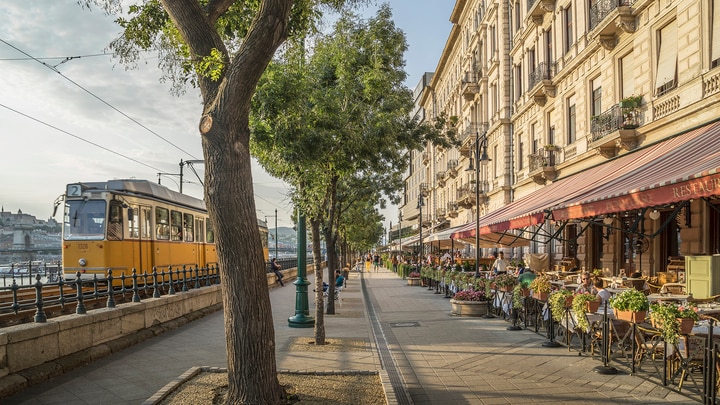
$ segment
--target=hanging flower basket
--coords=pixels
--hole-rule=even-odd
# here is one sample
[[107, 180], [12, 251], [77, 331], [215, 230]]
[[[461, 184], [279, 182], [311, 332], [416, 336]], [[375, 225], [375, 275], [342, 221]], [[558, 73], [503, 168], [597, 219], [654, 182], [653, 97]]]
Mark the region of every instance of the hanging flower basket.
[[624, 311], [615, 309], [614, 311], [616, 319], [629, 322], [636, 323], [640, 323], [644, 322], [647, 315], [647, 311]]

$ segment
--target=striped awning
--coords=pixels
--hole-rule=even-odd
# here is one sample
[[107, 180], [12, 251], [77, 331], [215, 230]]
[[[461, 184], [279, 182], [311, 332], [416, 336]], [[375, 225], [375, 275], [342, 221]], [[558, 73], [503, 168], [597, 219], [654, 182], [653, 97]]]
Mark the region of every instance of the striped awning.
[[[495, 233], [541, 224], [547, 219], [561, 220], [582, 218], [640, 208], [664, 205], [696, 198], [720, 195], [720, 122], [714, 122], [644, 148], [636, 152], [623, 155], [557, 181], [488, 214], [480, 219], [480, 235]], [[466, 225], [451, 237], [459, 239], [474, 237], [476, 225], [472, 223]]]

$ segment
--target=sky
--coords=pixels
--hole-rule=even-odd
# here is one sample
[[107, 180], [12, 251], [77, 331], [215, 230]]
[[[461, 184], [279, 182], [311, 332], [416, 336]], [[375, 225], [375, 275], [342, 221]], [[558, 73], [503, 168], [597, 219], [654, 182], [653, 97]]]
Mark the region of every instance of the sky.
[[[179, 185], [179, 164], [181, 160], [199, 160], [203, 157], [198, 128], [202, 102], [196, 89], [188, 88], [185, 95], [178, 97], [170, 93], [170, 83], [161, 83], [156, 54], [146, 54], [135, 70], [129, 70], [117, 60], [104, 54], [108, 45], [122, 30], [99, 9], [86, 10], [78, 6], [76, 0], [5, 0], [0, 3], [0, 153], [3, 169], [0, 173], [0, 204], [5, 211], [28, 213], [45, 220], [52, 216], [54, 201], [63, 193], [68, 183], [130, 178], [158, 181], [177, 192]], [[397, 26], [405, 32], [409, 48], [405, 56], [408, 88], [414, 88], [424, 72], [435, 70], [451, 27], [449, 17], [455, 2], [447, 0], [426, 1], [420, 6], [416, 0], [392, 0], [391, 5]], [[253, 180], [258, 219], [268, 219], [268, 227], [274, 227], [276, 209], [278, 227], [292, 227], [291, 206], [286, 183], [267, 174], [257, 163], [253, 162]], [[186, 165], [182, 192], [202, 199], [202, 185]], [[380, 212], [385, 216], [385, 227], [397, 222], [398, 207], [392, 206]], [[365, 15], [373, 15], [377, 5], [360, 11]], [[201, 178], [205, 170], [201, 163], [194, 166]], [[60, 209], [55, 217], [59, 222], [62, 218]]]

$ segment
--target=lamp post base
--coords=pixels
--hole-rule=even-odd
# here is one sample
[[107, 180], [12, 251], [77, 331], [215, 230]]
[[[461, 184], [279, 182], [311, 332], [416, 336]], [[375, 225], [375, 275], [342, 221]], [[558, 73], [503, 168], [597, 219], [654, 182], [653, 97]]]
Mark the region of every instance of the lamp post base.
[[542, 344], [543, 347], [550, 348], [554, 348], [561, 347], [561, 344], [557, 343], [559, 342], [551, 341], [547, 341]]
[[592, 369], [592, 371], [602, 375], [614, 375], [618, 373], [618, 371], [616, 368], [609, 366], [598, 366]]

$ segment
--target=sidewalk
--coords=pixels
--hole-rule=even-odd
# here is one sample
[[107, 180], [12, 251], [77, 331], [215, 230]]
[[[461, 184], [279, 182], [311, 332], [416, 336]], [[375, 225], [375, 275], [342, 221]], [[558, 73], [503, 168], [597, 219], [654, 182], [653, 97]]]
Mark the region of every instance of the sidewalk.
[[[615, 404], [696, 403], [679, 394], [642, 378], [623, 374], [605, 376], [592, 371], [600, 362], [565, 348], [542, 348], [545, 338], [530, 331], [507, 331], [508, 322], [498, 319], [462, 318], [450, 316], [450, 304], [443, 296], [421, 287], [411, 287], [389, 270], [382, 269], [378, 272], [363, 273], [362, 281], [357, 273], [351, 272], [347, 287], [341, 294], [342, 300], [336, 303], [336, 315], [325, 315], [326, 338], [346, 342], [361, 343], [339, 351], [297, 349], [312, 340], [314, 329], [289, 328], [286, 320], [295, 314], [295, 287], [290, 283], [270, 291], [275, 327], [278, 370], [309, 371], [383, 371], [396, 388], [397, 403], [432, 404], [522, 404], [530, 403]], [[222, 310], [140, 344], [0, 401], [5, 404], [140, 404], [171, 381], [193, 366], [226, 367]], [[314, 315], [312, 283], [310, 289], [310, 314]]]

